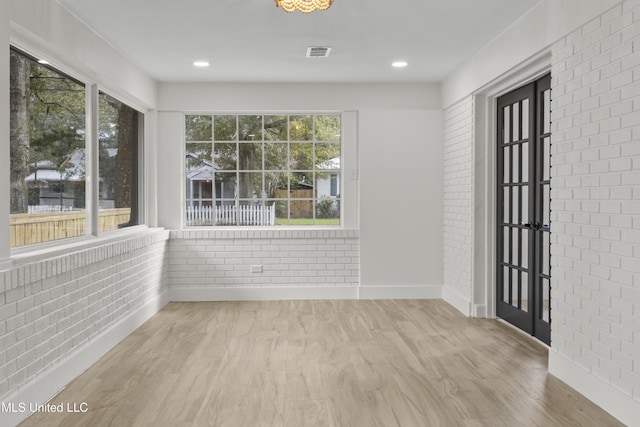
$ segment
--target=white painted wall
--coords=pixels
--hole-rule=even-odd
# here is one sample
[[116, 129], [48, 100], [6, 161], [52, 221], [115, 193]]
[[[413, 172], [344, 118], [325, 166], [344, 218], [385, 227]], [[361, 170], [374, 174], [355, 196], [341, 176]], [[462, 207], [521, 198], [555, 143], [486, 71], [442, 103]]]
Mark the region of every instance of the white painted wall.
[[393, 288], [397, 286], [434, 287], [439, 291], [442, 285], [443, 237], [442, 220], [442, 136], [443, 120], [441, 110], [360, 110], [360, 186], [361, 196], [360, 209], [362, 286]]
[[[430, 297], [441, 296], [442, 274], [442, 116], [440, 110], [439, 85], [309, 84], [258, 84], [242, 85], [165, 83], [159, 86], [160, 129], [159, 134], [159, 188], [163, 189], [159, 197], [159, 225], [177, 229], [182, 217], [182, 205], [175, 202], [182, 199], [182, 189], [171, 183], [182, 182], [182, 165], [175, 160], [181, 158], [182, 126], [181, 112], [250, 111], [345, 111], [343, 123], [343, 184], [344, 228], [351, 230], [361, 229], [360, 239], [367, 242], [362, 251], [361, 277], [363, 286], [378, 286], [377, 293], [360, 294], [365, 297], [386, 296], [402, 297], [395, 291], [404, 286], [405, 295], [428, 296], [425, 287], [432, 286]], [[410, 292], [418, 288], [417, 295]]]
[[618, 3], [621, 0], [542, 0], [527, 13], [445, 79], [442, 84], [442, 98], [444, 109], [503, 75], [516, 66], [549, 46], [554, 42]]

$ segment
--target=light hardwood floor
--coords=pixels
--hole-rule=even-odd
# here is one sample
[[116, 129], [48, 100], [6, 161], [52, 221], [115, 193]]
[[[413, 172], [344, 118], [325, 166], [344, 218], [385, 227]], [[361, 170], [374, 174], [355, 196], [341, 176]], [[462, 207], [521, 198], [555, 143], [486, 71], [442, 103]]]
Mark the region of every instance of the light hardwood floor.
[[51, 403], [88, 403], [88, 412], [81, 414], [34, 414], [21, 426], [155, 426], [228, 426], [232, 427], [281, 426], [303, 427], [310, 426], [406, 426], [616, 426], [622, 424], [561, 382], [547, 374], [547, 348], [495, 320], [467, 319], [441, 300], [408, 300], [400, 301], [325, 301], [172, 303], [119, 344], [56, 397]]

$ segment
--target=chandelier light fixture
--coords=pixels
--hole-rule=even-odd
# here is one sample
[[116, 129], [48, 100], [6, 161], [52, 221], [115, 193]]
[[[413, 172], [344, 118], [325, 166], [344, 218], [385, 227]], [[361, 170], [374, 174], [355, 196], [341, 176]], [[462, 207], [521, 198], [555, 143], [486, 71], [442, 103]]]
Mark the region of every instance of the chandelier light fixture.
[[276, 6], [280, 7], [284, 10], [289, 13], [293, 12], [297, 10], [302, 13], [310, 13], [316, 10], [325, 10], [329, 8], [332, 4], [334, 0], [275, 0]]

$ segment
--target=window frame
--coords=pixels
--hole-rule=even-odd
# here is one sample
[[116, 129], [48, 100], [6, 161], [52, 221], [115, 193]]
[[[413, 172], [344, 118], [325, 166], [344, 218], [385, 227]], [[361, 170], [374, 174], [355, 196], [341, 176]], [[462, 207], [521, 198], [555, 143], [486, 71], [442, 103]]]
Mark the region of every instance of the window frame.
[[[348, 203], [344, 199], [344, 189], [345, 125], [345, 111], [339, 110], [260, 110], [234, 111], [220, 110], [208, 111], [182, 111], [182, 158], [181, 162], [182, 178], [181, 217], [182, 229], [189, 230], [234, 230], [269, 230], [273, 229], [306, 230], [319, 229], [326, 230], [346, 228], [345, 219], [345, 207]], [[287, 124], [292, 116], [323, 116], [334, 115], [340, 117], [340, 138], [336, 141], [320, 141], [315, 139], [315, 120], [313, 120], [313, 138], [308, 141], [290, 139], [290, 126], [287, 126], [287, 139], [280, 141], [270, 141], [263, 137], [255, 142], [270, 142], [287, 144], [287, 148], [294, 143], [310, 143], [315, 148], [315, 143], [338, 143], [340, 150], [340, 170], [328, 170], [327, 175], [338, 175], [337, 196], [330, 197], [338, 201], [339, 224], [325, 225], [316, 223], [319, 195], [314, 198], [293, 199], [289, 197], [281, 199], [288, 201], [288, 221], [291, 221], [290, 202], [294, 200], [299, 201], [309, 201], [313, 202], [312, 217], [314, 224], [310, 225], [283, 224], [279, 225], [215, 225], [212, 220], [211, 225], [187, 225], [187, 204], [196, 199], [187, 197], [186, 190], [186, 176], [187, 172], [185, 162], [187, 144], [212, 143], [211, 156], [214, 157], [215, 129], [214, 116], [235, 116], [237, 130], [241, 116], [262, 116], [262, 131], [264, 131], [264, 117], [269, 116], [287, 116]], [[210, 141], [188, 141], [186, 131], [187, 116], [212, 116], [212, 133]], [[283, 169], [283, 173], [306, 173], [309, 171], [291, 169], [289, 163], [290, 150], [288, 148], [287, 168]], [[231, 142], [236, 143], [236, 153], [240, 145], [250, 141], [242, 141], [237, 134], [235, 141], [217, 141], [222, 143]], [[233, 200], [236, 206], [247, 199], [236, 195], [233, 199], [225, 198], [219, 199], [227, 201]], [[228, 172], [238, 174], [244, 171], [237, 163], [235, 169]], [[320, 172], [316, 165], [312, 165], [314, 180], [318, 180], [315, 174]], [[274, 171], [263, 167], [260, 171], [255, 169], [251, 171], [257, 172]], [[214, 196], [213, 205], [217, 204]], [[267, 199], [272, 202], [277, 199]]]
[[[9, 240], [5, 244], [10, 259], [22, 259], [31, 255], [39, 256], [89, 244], [93, 241], [115, 238], [128, 235], [148, 228], [147, 205], [146, 160], [145, 149], [147, 142], [148, 109], [135, 101], [91, 78], [79, 71], [82, 67], [69, 66], [63, 61], [56, 60], [56, 55], [42, 49], [11, 39], [9, 49], [37, 62], [39, 58], [48, 62], [42, 66], [85, 86], [85, 136], [84, 147], [86, 154], [85, 208], [86, 230], [85, 235], [11, 247]], [[138, 224], [116, 230], [100, 231], [99, 227], [99, 120], [98, 97], [101, 92], [138, 111], [138, 131], [136, 172], [137, 178], [137, 201], [138, 205], [137, 220]], [[11, 221], [11, 214], [7, 218]]]

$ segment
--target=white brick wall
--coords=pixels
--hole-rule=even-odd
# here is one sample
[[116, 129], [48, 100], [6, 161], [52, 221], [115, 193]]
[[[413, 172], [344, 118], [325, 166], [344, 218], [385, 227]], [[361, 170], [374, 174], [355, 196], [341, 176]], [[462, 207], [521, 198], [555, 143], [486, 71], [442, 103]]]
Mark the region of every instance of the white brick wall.
[[635, 400], [640, 400], [640, 1], [625, 1], [557, 42], [552, 47], [552, 200], [552, 348], [560, 354]]
[[169, 233], [165, 231], [150, 231], [143, 234], [91, 248], [17, 266], [7, 271], [0, 271], [0, 399], [18, 392], [27, 384], [36, 380], [48, 370], [52, 369], [81, 346], [91, 341], [128, 315], [144, 306], [167, 290], [167, 241]]
[[473, 208], [474, 204], [473, 181], [473, 97], [469, 96], [445, 110], [444, 159], [444, 275], [445, 296], [448, 289], [454, 291], [461, 297], [471, 300], [472, 285], [473, 227]]
[[[169, 278], [171, 289], [199, 287], [323, 287], [340, 286], [355, 287], [359, 285], [360, 253], [359, 232], [354, 230], [310, 230], [306, 231], [286, 230], [184, 230], [171, 232]], [[264, 270], [259, 273], [252, 273], [249, 268], [253, 265], [260, 265]]]

